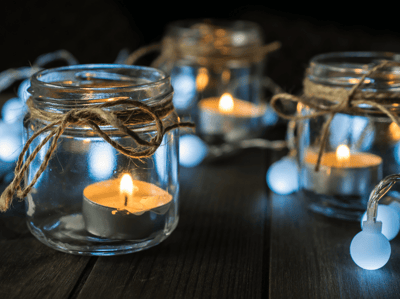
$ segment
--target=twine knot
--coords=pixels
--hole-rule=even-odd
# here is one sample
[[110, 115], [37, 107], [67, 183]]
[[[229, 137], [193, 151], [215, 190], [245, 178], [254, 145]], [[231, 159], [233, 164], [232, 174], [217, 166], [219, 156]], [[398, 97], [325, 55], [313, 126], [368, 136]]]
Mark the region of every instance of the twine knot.
[[[322, 127], [322, 136], [315, 171], [319, 171], [322, 155], [325, 149], [330, 125], [336, 113], [355, 113], [366, 112], [365, 104], [379, 110], [386, 115], [395, 123], [400, 127], [400, 122], [397, 116], [394, 112], [387, 109], [380, 101], [384, 99], [400, 99], [400, 94], [391, 92], [373, 92], [361, 91], [360, 86], [364, 83], [366, 78], [384, 67], [400, 66], [400, 62], [388, 61], [384, 61], [374, 67], [361, 77], [358, 82], [354, 85], [350, 91], [338, 87], [334, 88], [315, 83], [306, 78], [303, 83], [304, 89], [304, 94], [300, 97], [285, 93], [279, 94], [273, 96], [270, 103], [272, 107], [280, 117], [290, 120], [300, 120], [314, 118], [325, 115], [329, 115], [329, 117]], [[279, 107], [278, 101], [290, 101], [300, 103], [313, 109], [315, 111], [306, 115], [290, 115], [282, 111]], [[328, 106], [321, 102], [329, 102]]]
[[[100, 136], [119, 152], [126, 156], [137, 159], [147, 158], [153, 155], [160, 145], [166, 132], [180, 127], [194, 128], [194, 124], [190, 122], [175, 122], [165, 127], [161, 120], [170, 113], [175, 112], [172, 102], [172, 96], [154, 106], [149, 106], [141, 102], [133, 100], [127, 97], [122, 98], [86, 108], [75, 108], [70, 110], [63, 114], [45, 111], [36, 107], [31, 97], [27, 102], [31, 119], [40, 121], [46, 125], [34, 133], [27, 141], [23, 148], [16, 165], [14, 173], [15, 175], [13, 180], [0, 196], [0, 210], [4, 212], [10, 207], [14, 195], [22, 199], [30, 192], [32, 188], [46, 168], [53, 154], [57, 147], [57, 143], [64, 130], [71, 126], [90, 127], [94, 133]], [[43, 161], [29, 185], [22, 189], [21, 182], [28, 167], [43, 147], [50, 141], [50, 145], [44, 157]], [[107, 133], [110, 129], [100, 128], [103, 126], [110, 126], [122, 133], [130, 137], [136, 144], [138, 148], [125, 147], [111, 139], [109, 135], [116, 132]], [[155, 123], [157, 134], [149, 140], [142, 139], [135, 131], [130, 129], [128, 126]], [[37, 137], [45, 132], [49, 132], [47, 135], [23, 162], [23, 160], [31, 144]], [[122, 105], [124, 109], [116, 110], [110, 110], [110, 108]]]

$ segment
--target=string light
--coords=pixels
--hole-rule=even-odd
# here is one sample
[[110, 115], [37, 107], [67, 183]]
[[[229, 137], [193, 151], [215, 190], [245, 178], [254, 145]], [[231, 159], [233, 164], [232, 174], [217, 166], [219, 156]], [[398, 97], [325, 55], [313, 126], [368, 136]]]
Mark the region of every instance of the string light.
[[287, 195], [293, 193], [299, 189], [299, 168], [296, 161], [294, 157], [284, 157], [284, 158], [272, 164], [268, 170], [266, 177], [267, 182], [270, 189], [275, 193], [282, 195]]
[[[391, 175], [384, 178], [372, 191], [367, 205], [366, 220], [362, 224], [362, 231], [357, 234], [353, 239], [350, 246], [350, 255], [355, 263], [362, 268], [370, 270], [378, 269], [384, 266], [389, 260], [391, 253], [391, 247], [388, 239], [382, 232], [382, 222], [378, 220], [379, 212], [382, 212], [386, 209], [378, 205], [379, 200], [387, 193], [400, 178], [400, 175]], [[399, 230], [395, 220], [393, 226]], [[383, 214], [381, 219], [385, 218]], [[392, 225], [388, 225], [389, 228]]]
[[179, 140], [179, 162], [181, 166], [188, 167], [194, 167], [200, 164], [206, 156], [208, 151], [207, 145], [196, 135], [186, 134], [188, 135], [181, 136]]
[[[4, 122], [9, 124], [14, 123], [22, 123], [22, 120], [26, 112], [26, 108], [24, 102], [22, 101], [18, 98], [13, 98], [8, 100], [4, 103], [4, 104], [1, 111], [2, 117]], [[21, 128], [22, 130], [22, 125]]]
[[[379, 204], [378, 206], [377, 217], [377, 221], [381, 221], [382, 223], [382, 233], [389, 241], [396, 237], [400, 229], [400, 218], [396, 211], [391, 207], [387, 205], [383, 205]], [[361, 223], [361, 227], [363, 226], [363, 222], [367, 220], [367, 213], [365, 212], [362, 218]]]
[[363, 222], [363, 230], [356, 235], [353, 239], [350, 246], [350, 253], [353, 260], [358, 266], [364, 269], [371, 270], [375, 270], [380, 268], [384, 266], [388, 261], [390, 257], [391, 253], [391, 248], [390, 244], [388, 240], [382, 233], [382, 222], [378, 221], [374, 222], [369, 220]]

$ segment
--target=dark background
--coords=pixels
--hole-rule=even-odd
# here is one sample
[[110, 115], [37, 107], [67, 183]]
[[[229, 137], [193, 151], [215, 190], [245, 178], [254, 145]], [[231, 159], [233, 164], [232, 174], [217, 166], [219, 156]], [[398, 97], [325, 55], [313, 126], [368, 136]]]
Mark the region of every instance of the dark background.
[[310, 58], [317, 54], [334, 51], [364, 51], [368, 50], [400, 52], [400, 28], [396, 14], [397, 8], [378, 2], [373, 6], [360, 3], [353, 7], [350, 1], [346, 3], [334, 2], [322, 2], [315, 4], [296, 3], [281, 1], [271, 4], [257, 5], [247, 1], [234, 5], [215, 1], [210, 3], [205, 1], [165, 2], [122, 0], [80, 0], [62, 1], [33, 0], [29, 1], [2, 1], [0, 12], [0, 71], [13, 67], [28, 66], [39, 55], [60, 49], [67, 49], [82, 63], [112, 63], [122, 48], [133, 50], [153, 42], [159, 41], [163, 35], [167, 24], [175, 20], [203, 18], [218, 18], [230, 20], [242, 19], [254, 21], [262, 27], [266, 43], [277, 40], [282, 42], [283, 48], [269, 57], [267, 74], [288, 92], [299, 92], [304, 71]]

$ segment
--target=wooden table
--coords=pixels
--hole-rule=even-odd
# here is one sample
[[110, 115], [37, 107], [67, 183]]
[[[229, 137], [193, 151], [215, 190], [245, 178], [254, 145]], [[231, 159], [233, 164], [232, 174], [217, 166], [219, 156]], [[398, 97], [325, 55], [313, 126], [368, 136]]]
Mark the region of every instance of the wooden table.
[[180, 222], [177, 228], [169, 238], [159, 245], [148, 250], [127, 255], [110, 257], [93, 257], [69, 255], [48, 248], [33, 237], [26, 228], [21, 203], [16, 205], [13, 210], [0, 215], [0, 298], [85, 298], [302, 298], [400, 298], [400, 246], [399, 237], [391, 242], [393, 256], [385, 267], [376, 271], [363, 270], [353, 263], [349, 254], [349, 246], [352, 238], [360, 229], [359, 224], [333, 220], [312, 214], [307, 208], [306, 199], [299, 194], [280, 196], [272, 194], [267, 190], [265, 179], [267, 166], [283, 153], [259, 150], [247, 150], [238, 156], [218, 163], [201, 165], [195, 168], [181, 169]]
[[280, 196], [268, 193], [265, 181], [265, 167], [275, 156], [260, 150], [252, 150], [225, 162], [181, 170], [181, 201], [180, 222], [175, 232], [160, 245], [145, 251], [122, 256], [106, 257], [91, 257], [70, 255], [50, 249], [38, 241], [28, 232], [22, 215], [8, 212], [0, 217], [0, 298], [236, 298], [399, 298], [400, 258], [399, 238], [391, 242], [393, 256], [385, 267], [376, 271], [362, 270], [353, 263], [349, 254], [349, 247], [352, 237], [360, 230], [359, 224], [330, 220], [313, 214], [307, 210], [305, 199], [298, 195]]

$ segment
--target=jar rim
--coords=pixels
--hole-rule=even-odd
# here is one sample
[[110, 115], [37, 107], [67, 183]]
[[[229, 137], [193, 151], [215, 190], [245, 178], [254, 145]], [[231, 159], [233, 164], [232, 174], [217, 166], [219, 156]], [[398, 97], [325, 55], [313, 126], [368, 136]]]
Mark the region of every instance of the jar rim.
[[[159, 107], [163, 105], [168, 105], [171, 100], [173, 93], [170, 77], [166, 72], [155, 68], [131, 65], [115, 64], [84, 64], [47, 69], [35, 73], [31, 78], [31, 85], [28, 91], [32, 96], [32, 105], [37, 109], [46, 112], [63, 114], [72, 109], [88, 108], [117, 99], [138, 101], [150, 107]], [[116, 105], [104, 109], [111, 111], [122, 111], [127, 107], [123, 105]], [[147, 124], [133, 125], [133, 127], [145, 128], [154, 126], [153, 121]], [[163, 116], [163, 120], [168, 118], [169, 114]], [[78, 126], [78, 130], [88, 130]], [[105, 129], [112, 129], [105, 126]]]
[[157, 104], [155, 99], [162, 99], [173, 95], [173, 91], [169, 75], [163, 71], [155, 68], [141, 66], [117, 64], [84, 64], [80, 65], [67, 66], [42, 70], [34, 74], [31, 78], [31, 84], [28, 90], [36, 104], [43, 104], [43, 108], [48, 109], [44, 106], [51, 106], [56, 109], [64, 107], [68, 109], [81, 107], [104, 103], [111, 98], [130, 98], [134, 100], [145, 102], [149, 105]]
[[[385, 61], [400, 62], [400, 54], [391, 52], [360, 51], [362, 52], [336, 52], [326, 53], [315, 56], [310, 60], [308, 68], [306, 72], [306, 78], [315, 83], [336, 87], [340, 87], [348, 89], [352, 88], [359, 80], [363, 75], [368, 73], [371, 69]], [[391, 65], [378, 70], [366, 78], [360, 90], [373, 92], [378, 90], [396, 92], [400, 92], [400, 66], [395, 66]]]
[[250, 21], [240, 20], [232, 21], [230, 20], [212, 19], [189, 19], [176, 21], [169, 24], [166, 31], [166, 37], [171, 38], [175, 40], [176, 47], [190, 47], [198, 55], [205, 54], [210, 55], [220, 51], [224, 52], [227, 48], [240, 50], [262, 45], [263, 39], [261, 27], [256, 23]]
[[[321, 66], [333, 71], [354, 70], [354, 72], [361, 75], [367, 73], [369, 69], [381, 63], [383, 60], [396, 61], [400, 62], [400, 54], [392, 52], [368, 51], [347, 51], [343, 52], [332, 52], [320, 54], [312, 57], [309, 63], [310, 67]], [[365, 63], [371, 60], [368, 64]], [[336, 64], [341, 63], [340, 66]]]
[[[116, 64], [80, 64], [78, 65], [73, 65], [54, 68], [44, 69], [32, 75], [31, 79], [31, 86], [42, 86], [50, 88], [54, 88], [61, 89], [59, 88], [83, 89], [91, 92], [99, 90], [103, 92], [107, 90], [112, 90], [136, 87], [136, 88], [151, 87], [152, 85], [156, 85], [162, 82], [169, 80], [169, 75], [163, 71], [158, 69], [149, 67], [132, 65]], [[51, 75], [51, 73], [59, 72], [74, 71], [83, 70], [81, 71], [96, 70], [116, 70], [121, 69], [140, 70], [149, 72], [158, 72], [159, 80], [156, 80], [142, 84], [126, 85], [128, 86], [108, 87], [73, 86], [67, 85], [55, 84], [54, 81], [50, 82], [46, 82], [41, 79], [47, 75]], [[118, 79], [125, 81], [127, 81], [128, 76], [120, 76], [119, 78], [117, 77], [113, 79]], [[112, 79], [114, 78], [99, 78], [102, 79]], [[150, 78], [146, 78], [146, 79], [150, 80]]]

